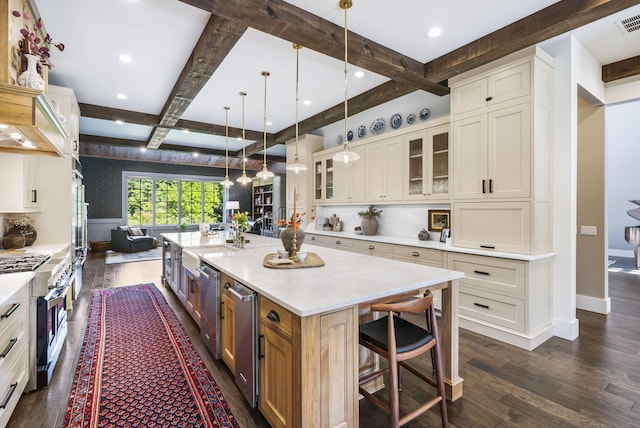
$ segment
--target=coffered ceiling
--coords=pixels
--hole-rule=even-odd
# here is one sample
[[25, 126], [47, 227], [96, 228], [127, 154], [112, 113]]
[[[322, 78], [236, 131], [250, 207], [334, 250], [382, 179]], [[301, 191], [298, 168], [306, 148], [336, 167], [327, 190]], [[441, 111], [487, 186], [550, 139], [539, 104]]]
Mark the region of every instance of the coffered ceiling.
[[[225, 136], [225, 106], [229, 106], [231, 168], [240, 168], [243, 144], [250, 159], [248, 169], [259, 169], [262, 165], [262, 148], [265, 128], [269, 161], [283, 162], [285, 142], [294, 136], [296, 55], [292, 42], [303, 44], [299, 61], [299, 107], [300, 133], [322, 132], [321, 128], [339, 120], [344, 116], [344, 13], [336, 0], [33, 0], [51, 37], [67, 46], [64, 52], [54, 51], [49, 83], [74, 88], [81, 108], [81, 155], [224, 166]], [[419, 91], [424, 95], [426, 101], [448, 95], [447, 78], [528, 46], [572, 32], [602, 65], [640, 56], [640, 31], [624, 34], [615, 21], [640, 14], [640, 1], [537, 0], [533, 1], [491, 0], [480, 2], [470, 0], [450, 1], [405, 0], [394, 2], [375, 0], [355, 0], [348, 12], [348, 79], [349, 115], [355, 114], [390, 100]], [[241, 91], [246, 92], [244, 114], [245, 142], [238, 140], [243, 124]], [[430, 38], [425, 34], [435, 26], [442, 30], [440, 37]], [[265, 81], [261, 71], [271, 72], [266, 81], [266, 129], [265, 122]], [[638, 58], [622, 68], [638, 70]], [[132, 58], [129, 64], [118, 59], [124, 53]], [[354, 77], [354, 71], [364, 71], [364, 77]]]

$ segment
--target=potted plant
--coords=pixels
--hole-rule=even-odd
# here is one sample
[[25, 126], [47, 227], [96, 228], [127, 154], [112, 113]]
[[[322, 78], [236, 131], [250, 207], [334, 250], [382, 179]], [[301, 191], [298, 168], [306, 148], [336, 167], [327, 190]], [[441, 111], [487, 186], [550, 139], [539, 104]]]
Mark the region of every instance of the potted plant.
[[361, 227], [363, 234], [369, 236], [376, 235], [378, 227], [378, 223], [377, 219], [381, 214], [382, 210], [376, 209], [374, 205], [370, 205], [366, 210], [358, 212], [358, 215], [362, 218], [361, 223]]
[[[35, 221], [29, 214], [21, 214], [16, 216], [4, 218], [4, 225], [8, 227], [8, 230], [4, 237], [23, 237], [25, 241], [23, 245], [29, 246], [34, 244], [38, 234], [34, 228]], [[6, 244], [4, 248], [8, 248]], [[21, 247], [13, 247], [17, 249]], [[6, 241], [9, 242], [10, 238]]]

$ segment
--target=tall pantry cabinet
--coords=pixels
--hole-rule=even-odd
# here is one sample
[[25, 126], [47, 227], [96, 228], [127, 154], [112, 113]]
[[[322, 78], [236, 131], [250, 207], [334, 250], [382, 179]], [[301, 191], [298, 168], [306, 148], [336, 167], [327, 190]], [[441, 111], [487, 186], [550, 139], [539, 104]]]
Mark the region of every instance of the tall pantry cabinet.
[[450, 253], [447, 260], [448, 268], [465, 272], [465, 277], [460, 280], [459, 309], [461, 327], [531, 350], [553, 335], [552, 308], [552, 192], [550, 176], [551, 158], [551, 116], [553, 59], [538, 47], [532, 47], [451, 79], [451, 121], [454, 175], [452, 197], [452, 246], [484, 251], [482, 255]]

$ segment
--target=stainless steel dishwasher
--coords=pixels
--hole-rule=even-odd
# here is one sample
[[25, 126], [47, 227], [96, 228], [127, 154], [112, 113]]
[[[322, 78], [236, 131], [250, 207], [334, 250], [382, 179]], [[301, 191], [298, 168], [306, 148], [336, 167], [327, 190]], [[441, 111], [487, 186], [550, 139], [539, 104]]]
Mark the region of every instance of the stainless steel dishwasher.
[[219, 359], [221, 355], [220, 342], [220, 272], [205, 264], [201, 264], [197, 269], [200, 274], [199, 280], [201, 304], [201, 322], [200, 329], [201, 335], [206, 346], [215, 358]]
[[255, 297], [255, 292], [242, 284], [236, 282], [232, 287], [228, 282], [223, 285], [234, 297], [235, 337], [235, 376], [236, 384], [253, 409], [257, 404], [257, 376], [256, 353], [256, 341], [257, 305]]

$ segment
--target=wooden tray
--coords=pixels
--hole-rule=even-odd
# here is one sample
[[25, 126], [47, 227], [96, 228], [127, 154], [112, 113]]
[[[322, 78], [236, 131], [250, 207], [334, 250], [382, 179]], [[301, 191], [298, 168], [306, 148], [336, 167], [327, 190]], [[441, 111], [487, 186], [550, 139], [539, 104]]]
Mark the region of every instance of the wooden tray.
[[263, 265], [268, 268], [277, 269], [295, 269], [306, 268], [321, 267], [325, 264], [323, 260], [315, 253], [311, 252], [307, 252], [307, 256], [304, 263], [299, 262], [295, 262], [288, 264], [283, 264], [277, 265], [269, 263], [270, 259], [277, 257], [277, 254], [273, 253], [265, 255], [263, 261]]

